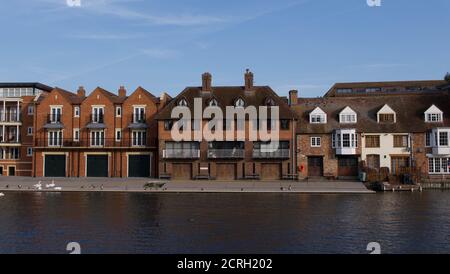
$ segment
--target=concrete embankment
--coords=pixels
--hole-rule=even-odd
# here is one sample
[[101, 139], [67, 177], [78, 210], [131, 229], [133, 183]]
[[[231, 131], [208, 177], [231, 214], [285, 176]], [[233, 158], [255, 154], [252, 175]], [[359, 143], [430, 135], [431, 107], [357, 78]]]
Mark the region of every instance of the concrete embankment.
[[196, 192], [215, 193], [302, 193], [344, 194], [346, 193], [353, 194], [368, 194], [376, 192], [367, 189], [363, 183], [348, 181], [325, 181], [315, 182], [311, 181], [307, 182], [293, 181], [234, 181], [230, 182], [214, 181], [195, 181], [177, 182], [157, 180], [145, 178], [45, 178], [20, 177], [0, 177], [0, 192], [15, 191], [67, 192], [125, 192], [190, 193]]

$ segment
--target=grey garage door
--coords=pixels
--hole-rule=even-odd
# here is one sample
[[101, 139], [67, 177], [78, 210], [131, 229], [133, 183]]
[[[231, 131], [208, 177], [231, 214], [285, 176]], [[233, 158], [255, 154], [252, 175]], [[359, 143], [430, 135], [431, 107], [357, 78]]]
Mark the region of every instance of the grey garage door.
[[150, 177], [150, 155], [129, 155], [128, 162], [129, 165], [128, 170], [128, 177]]
[[47, 177], [65, 177], [66, 175], [66, 156], [64, 155], [47, 155], [45, 156], [45, 160], [44, 175]]
[[87, 177], [108, 177], [108, 156], [106, 155], [91, 155], [87, 156]]

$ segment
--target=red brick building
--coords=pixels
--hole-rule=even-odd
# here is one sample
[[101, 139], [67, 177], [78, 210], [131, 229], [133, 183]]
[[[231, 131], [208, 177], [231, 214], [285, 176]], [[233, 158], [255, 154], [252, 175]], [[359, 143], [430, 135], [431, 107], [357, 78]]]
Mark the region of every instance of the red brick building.
[[[212, 76], [208, 73], [203, 74], [201, 87], [187, 87], [175, 98], [157, 115], [159, 138], [159, 178], [170, 178], [174, 180], [206, 179], [219, 180], [251, 179], [272, 180], [296, 178], [295, 145], [296, 117], [289, 107], [286, 99], [280, 98], [269, 86], [253, 86], [253, 73], [247, 71], [245, 75], [245, 86], [226, 86], [222, 87], [212, 86]], [[207, 141], [203, 138], [195, 141], [174, 141], [171, 131], [175, 121], [171, 116], [172, 110], [178, 106], [187, 107], [191, 113], [195, 113], [194, 106], [195, 99], [201, 99], [201, 105], [202, 111], [208, 107], [219, 107], [225, 115], [227, 106], [240, 107], [253, 106], [257, 109], [261, 106], [278, 106], [280, 123], [280, 145], [275, 152], [264, 152], [261, 148], [263, 143], [260, 139], [252, 141], [246, 133], [244, 141]], [[236, 136], [236, 131], [225, 125], [223, 135], [231, 131], [231, 135]], [[249, 132], [250, 122], [247, 116], [244, 120], [245, 132]], [[208, 119], [200, 118], [199, 124], [203, 127], [208, 124]], [[194, 135], [191, 131], [188, 135]]]
[[42, 94], [49, 92], [52, 88], [48, 86], [38, 83], [0, 83], [0, 175], [7, 176], [31, 176], [32, 172], [32, 162], [33, 140], [34, 131], [33, 122], [36, 112], [34, 104], [36, 99]]
[[34, 121], [36, 130], [34, 141], [35, 147], [33, 161], [33, 175], [39, 177], [157, 177], [157, 124], [154, 116], [166, 101], [156, 97], [141, 87], [137, 88], [131, 95], [127, 96], [125, 88], [121, 86], [117, 95], [98, 87], [87, 96], [83, 87], [80, 87], [76, 94], [57, 87], [37, 101], [37, 114]]

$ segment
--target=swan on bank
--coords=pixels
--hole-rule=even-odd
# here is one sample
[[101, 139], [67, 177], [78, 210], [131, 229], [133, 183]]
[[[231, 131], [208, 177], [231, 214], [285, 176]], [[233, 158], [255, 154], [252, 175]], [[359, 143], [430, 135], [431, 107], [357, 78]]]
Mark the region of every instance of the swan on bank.
[[5, 194], [0, 192], [0, 197], [6, 196], [5, 195]]

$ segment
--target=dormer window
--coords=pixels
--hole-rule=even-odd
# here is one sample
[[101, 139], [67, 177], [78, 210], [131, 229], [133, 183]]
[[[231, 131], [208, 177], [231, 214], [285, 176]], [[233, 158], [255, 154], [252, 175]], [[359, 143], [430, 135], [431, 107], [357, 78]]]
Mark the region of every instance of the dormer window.
[[216, 99], [211, 99], [213, 100], [210, 100], [208, 104], [210, 107], [214, 107], [218, 106], [218, 103]]
[[378, 123], [395, 123], [396, 121], [396, 115], [395, 111], [386, 104], [378, 111], [377, 115], [377, 119]]
[[325, 112], [321, 109], [318, 106], [317, 108], [313, 110], [310, 114], [310, 123], [315, 124], [323, 124], [327, 123], [327, 116]]
[[344, 123], [347, 124], [352, 123], [356, 123], [357, 121], [357, 116], [356, 112], [351, 109], [350, 107], [346, 107], [345, 109], [340, 112], [339, 117], [340, 123]]
[[179, 99], [178, 106], [187, 107], [188, 106], [188, 102], [187, 104], [186, 98], [185, 100], [184, 98], [180, 100]]
[[244, 107], [245, 105], [245, 103], [243, 99], [242, 98], [238, 98], [235, 102], [235, 107]]
[[425, 122], [434, 123], [444, 122], [443, 121], [443, 112], [438, 108], [434, 105], [433, 105], [424, 113], [425, 115]]

